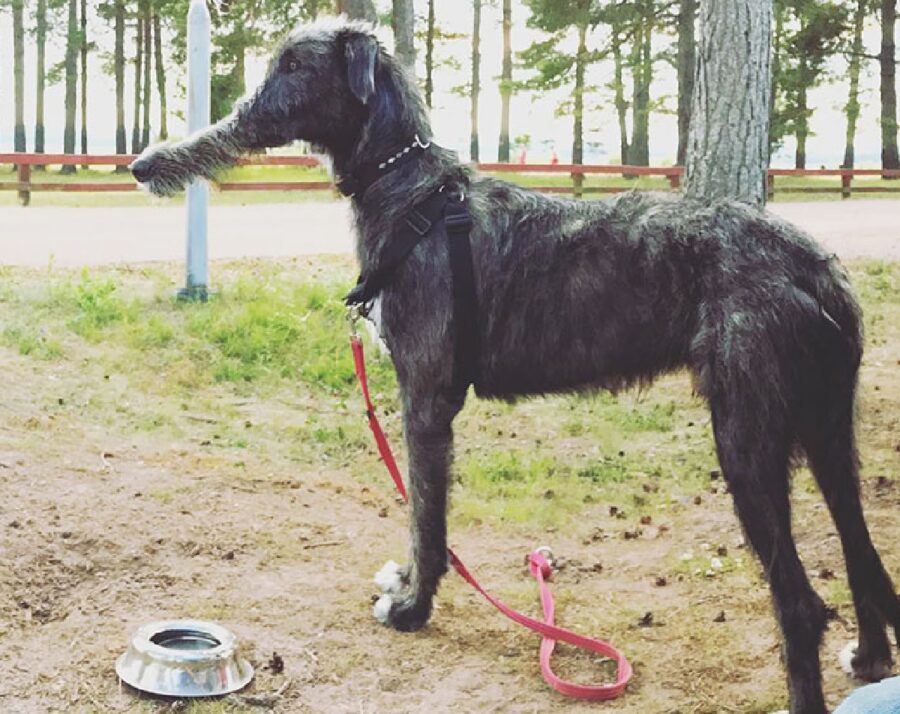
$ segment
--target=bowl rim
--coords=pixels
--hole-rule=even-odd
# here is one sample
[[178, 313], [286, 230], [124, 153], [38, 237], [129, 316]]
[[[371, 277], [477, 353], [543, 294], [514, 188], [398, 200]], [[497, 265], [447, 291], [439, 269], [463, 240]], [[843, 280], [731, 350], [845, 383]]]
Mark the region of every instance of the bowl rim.
[[[183, 664], [211, 662], [232, 657], [235, 652], [236, 636], [226, 628], [213, 622], [193, 619], [176, 619], [149, 623], [137, 628], [131, 639], [131, 647], [138, 653], [159, 661]], [[182, 650], [165, 647], [154, 642], [152, 638], [166, 631], [195, 631], [215, 639], [219, 644], [215, 647], [196, 650]]]

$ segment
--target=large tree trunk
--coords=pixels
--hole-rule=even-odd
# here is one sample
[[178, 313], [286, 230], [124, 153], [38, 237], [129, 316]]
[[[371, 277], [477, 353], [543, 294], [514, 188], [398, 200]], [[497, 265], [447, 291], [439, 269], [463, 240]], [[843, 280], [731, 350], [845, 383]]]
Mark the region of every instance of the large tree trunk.
[[[36, 46], [37, 54], [36, 103], [34, 149], [36, 153], [45, 153], [45, 128], [44, 124], [45, 110], [46, 64], [47, 5], [47, 0], [38, 0], [36, 15]], [[43, 170], [43, 166], [36, 166], [35, 170]]]
[[511, 33], [512, 21], [511, 0], [503, 0], [503, 55], [500, 87], [501, 101], [501, 124], [498, 151], [498, 162], [509, 162], [510, 154], [510, 105], [512, 89], [512, 62]]
[[845, 107], [847, 122], [845, 152], [842, 167], [852, 169], [855, 163], [855, 137], [857, 121], [860, 113], [859, 94], [859, 85], [861, 62], [861, 57], [863, 50], [863, 31], [866, 14], [866, 0], [857, 0], [857, 4], [854, 14], [853, 37], [848, 69], [849, 81], [848, 101]]
[[373, 5], [372, 0], [337, 0], [337, 12], [345, 14], [351, 19], [359, 19], [374, 23], [377, 21], [377, 14]]
[[470, 115], [471, 123], [470, 146], [470, 160], [477, 163], [480, 159], [479, 134], [479, 115], [480, 71], [481, 58], [480, 49], [480, 37], [482, 0], [473, 0], [473, 25], [472, 48], [471, 102]]
[[413, 0], [393, 0], [393, 30], [395, 42], [395, 56], [414, 76], [416, 55], [414, 41], [414, 30], [415, 20]]
[[627, 124], [627, 106], [624, 95], [623, 57], [621, 51], [621, 28], [615, 26], [611, 27], [611, 44], [614, 63], [614, 88], [615, 96], [614, 101], [618, 122], [620, 141], [620, 163], [624, 165], [628, 163], [628, 158], [630, 151], [630, 147]]
[[158, 92], [160, 115], [159, 136], [159, 140], [164, 141], [168, 139], [167, 111], [166, 78], [162, 47], [161, 19], [158, 11], [154, 11], [152, 20], [153, 22], [155, 65], [156, 80]]
[[13, 40], [14, 50], [13, 54], [14, 72], [14, 96], [15, 114], [14, 137], [14, 151], [23, 152], [27, 151], [26, 133], [24, 119], [24, 0], [13, 0], [12, 6], [13, 22]]
[[693, 109], [686, 163], [686, 194], [692, 197], [711, 200], [731, 197], [760, 207], [765, 204], [768, 149], [769, 104], [771, 86], [772, 0], [721, 0], [700, 4], [700, 35]]
[[695, 38], [695, 20], [697, 8], [697, 0], [681, 0], [678, 24], [678, 52], [677, 63], [678, 85], [678, 104], [677, 108], [678, 122], [678, 137], [677, 164], [683, 167], [687, 148], [694, 80], [694, 74], [696, 53]]
[[144, 72], [143, 79], [143, 106], [142, 110], [143, 118], [141, 140], [141, 146], [142, 150], [148, 147], [150, 143], [151, 125], [151, 109], [152, 87], [151, 75], [152, 67], [152, 22], [150, 6], [150, 0], [142, 0], [142, 25], [144, 33], [143, 41], [144, 53], [143, 68]]
[[[85, 156], [88, 152], [87, 105], [87, 86], [88, 74], [87, 70], [88, 54], [87, 27], [87, 4], [86, 0], [81, 0], [80, 34], [81, 86], [80, 104], [81, 112], [81, 153]], [[83, 164], [81, 168], [85, 169], [89, 168], [88, 164]]]
[[897, 127], [895, 42], [896, 0], [882, 0], [881, 7], [882, 44], [880, 58], [881, 80], [880, 91], [881, 103], [882, 163], [884, 169], [900, 169], [900, 156], [898, 156]]
[[799, 84], [797, 91], [796, 140], [795, 169], [806, 169], [806, 147], [809, 130], [808, 87], [811, 80], [806, 59], [801, 55], [798, 68]]
[[[77, 11], [77, 0], [69, 0], [68, 5], [67, 37], [65, 57], [65, 111], [64, 154], [75, 154], [76, 132], [78, 55], [80, 38], [78, 26]], [[76, 168], [73, 164], [62, 167], [62, 173], [67, 174], [75, 173]]]
[[141, 100], [142, 66], [144, 52], [143, 47], [143, 25], [140, 11], [137, 16], [135, 40], [135, 53], [133, 62], [134, 68], [134, 100], [133, 104], [134, 114], [131, 143], [133, 155], [141, 153], [141, 110], [142, 104]]
[[428, 10], [426, 34], [425, 80], [425, 96], [426, 106], [430, 108], [433, 106], [433, 81], [434, 59], [435, 29], [435, 9], [434, 0], [428, 0]]

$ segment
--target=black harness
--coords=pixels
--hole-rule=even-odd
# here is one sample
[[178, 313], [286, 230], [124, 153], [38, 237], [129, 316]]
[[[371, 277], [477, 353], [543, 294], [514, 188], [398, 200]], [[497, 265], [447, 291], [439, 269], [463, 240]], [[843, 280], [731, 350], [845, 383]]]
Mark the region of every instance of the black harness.
[[[451, 387], [453, 399], [464, 400], [468, 386], [476, 382], [479, 347], [479, 337], [477, 317], [477, 302], [470, 236], [473, 222], [464, 197], [453, 195], [442, 186], [422, 201], [415, 205], [405, 218], [401, 229], [386, 246], [380, 257], [378, 264], [361, 274], [356, 286], [346, 297], [347, 306], [359, 306], [361, 313], [365, 316], [373, 299], [393, 280], [398, 269], [422, 240], [443, 228], [447, 242], [451, 268], [453, 293], [454, 357], [453, 381]], [[343, 178], [337, 183], [341, 191], [354, 187], [352, 194], [360, 194], [385, 173], [385, 167], [395, 168], [409, 161], [426, 149], [416, 137], [415, 143], [392, 161], [376, 165], [377, 174], [369, 170], [362, 175]]]

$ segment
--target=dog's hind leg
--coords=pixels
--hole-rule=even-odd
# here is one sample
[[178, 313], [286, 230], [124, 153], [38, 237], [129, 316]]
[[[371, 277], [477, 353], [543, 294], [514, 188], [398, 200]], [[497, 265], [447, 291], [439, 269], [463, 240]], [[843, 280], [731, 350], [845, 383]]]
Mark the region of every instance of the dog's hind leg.
[[401, 631], [418, 631], [427, 621], [432, 611], [432, 601], [441, 578], [448, 569], [446, 518], [450, 469], [452, 458], [452, 421], [461, 406], [439, 395], [432, 394], [414, 399], [405, 398], [404, 419], [405, 433], [409, 457], [410, 532], [411, 538], [410, 563], [401, 576], [407, 587], [387, 593], [375, 604], [375, 615], [379, 620]]
[[[867, 681], [877, 681], [889, 675], [892, 664], [890, 644], [886, 635], [886, 625], [892, 626], [900, 648], [900, 600], [873, 544], [865, 521], [861, 504], [853, 424], [854, 370], [843, 369], [843, 374], [821, 370], [816, 370], [822, 377], [804, 418], [801, 440], [835, 523], [841, 540], [858, 623], [858, 648], [852, 663], [855, 676]], [[833, 350], [825, 353], [835, 355]]]

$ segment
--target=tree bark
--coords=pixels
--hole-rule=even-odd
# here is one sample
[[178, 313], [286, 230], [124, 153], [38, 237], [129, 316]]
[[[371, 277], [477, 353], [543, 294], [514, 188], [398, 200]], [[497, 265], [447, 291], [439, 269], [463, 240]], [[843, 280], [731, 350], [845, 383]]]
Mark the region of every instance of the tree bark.
[[[76, 141], [77, 85], [79, 41], [79, 35], [77, 12], [77, 0], [69, 0], [68, 5], [67, 37], [65, 57], [65, 111], [64, 154], [74, 154]], [[62, 167], [62, 173], [67, 174], [75, 173], [76, 168], [73, 164]]]
[[881, 107], [882, 169], [900, 169], [900, 156], [898, 156], [897, 131], [897, 118], [895, 44], [896, 0], [882, 0], [881, 13], [882, 43], [880, 57], [881, 80], [880, 87]]
[[502, 69], [500, 86], [501, 102], [501, 124], [498, 151], [498, 162], [509, 162], [510, 154], [510, 107], [512, 88], [512, 62], [511, 33], [512, 21], [511, 0], [503, 0], [503, 50]]
[[771, 77], [772, 0], [720, 0], [700, 5], [699, 42], [693, 109], [686, 163], [686, 194], [693, 197], [710, 200], [732, 198], [758, 206], [765, 205]]
[[393, 0], [393, 30], [395, 42], [395, 56], [414, 76], [416, 55], [414, 41], [414, 30], [415, 20], [413, 0]]
[[808, 123], [809, 116], [808, 101], [808, 87], [811, 80], [805, 57], [800, 56], [798, 71], [800, 80], [797, 90], [797, 103], [796, 136], [795, 169], [806, 169], [806, 145], [809, 132]]
[[154, 11], [152, 19], [154, 36], [155, 64], [156, 81], [158, 93], [160, 114], [159, 137], [160, 142], [168, 139], [167, 111], [166, 78], [166, 72], [163, 58], [162, 43], [161, 21], [160, 16], [158, 11]]
[[142, 151], [150, 145], [152, 83], [151, 79], [152, 61], [152, 23], [150, 5], [150, 0], [142, 0], [142, 25], [144, 33], [143, 43], [144, 51], [143, 67], [144, 71], [143, 84], [143, 107], [142, 111], [143, 117], [141, 144]]
[[[35, 124], [34, 147], [35, 153], [45, 153], [45, 127], [44, 123], [45, 111], [46, 63], [47, 6], [47, 0], [38, 0], [36, 15], [36, 37], [37, 63]], [[36, 166], [35, 170], [43, 170], [43, 166]]]
[[[588, 19], [585, 12], [579, 20], [578, 31], [579, 40], [575, 62], [574, 114], [573, 131], [572, 163], [576, 165], [583, 165], [583, 144], [584, 134], [583, 130], [585, 79], [586, 68], [588, 60], [586, 42]], [[584, 178], [584, 174], [579, 173], [573, 175], [574, 193], [576, 197], [581, 197]]]
[[141, 99], [142, 95], [141, 90], [142, 77], [143, 47], [143, 30], [142, 17], [139, 11], [136, 24], [135, 45], [135, 53], [133, 61], [134, 69], [134, 117], [132, 129], [132, 153], [137, 154], [141, 153], [141, 111], [142, 104]]
[[633, 67], [632, 138], [628, 159], [630, 165], [649, 166], [649, 122], [650, 84], [652, 80], [652, 33], [651, 20], [646, 14], [635, 31], [634, 48], [632, 56]]
[[[86, 0], [81, 0], [80, 32], [81, 90], [80, 102], [81, 114], [81, 152], [84, 156], [88, 153], [87, 102], [87, 88], [88, 74], [87, 70], [88, 56], [87, 25], [87, 4]], [[90, 167], [83, 163], [82, 168], [86, 170]]]
[[[125, 0], [115, 0], [114, 11], [115, 34], [114, 67], [116, 94], [116, 153], [120, 155], [127, 154], [127, 138], [125, 122], [125, 57], [124, 50], [125, 28]], [[116, 166], [116, 173], [125, 173], [128, 169], [123, 166]]]
[[433, 106], [433, 81], [434, 59], [435, 27], [435, 9], [434, 0], [428, 0], [428, 10], [426, 38], [425, 79], [425, 96], [426, 106], [430, 108]]
[[678, 166], [684, 166], [688, 140], [694, 82], [694, 75], [696, 55], [695, 36], [695, 20], [697, 9], [697, 0], [681, 0], [678, 24], [678, 55], [677, 62], [678, 84], [678, 138], [677, 161]]
[[337, 10], [339, 14], [346, 14], [348, 18], [363, 20], [374, 23], [377, 22], [377, 15], [375, 9], [371, 0], [337, 0]]
[[24, 0], [13, 0], [12, 4], [13, 26], [13, 40], [14, 50], [13, 54], [14, 74], [14, 96], [15, 114], [14, 137], [14, 151], [19, 152], [27, 151], [26, 133], [24, 119], [24, 12]]
[[620, 164], [627, 165], [630, 147], [627, 124], [627, 107], [624, 96], [623, 58], [621, 51], [621, 28], [613, 26], [611, 30], [611, 44], [614, 63], [614, 89], [615, 95], [614, 102], [618, 121], [620, 140]]
[[842, 167], [853, 169], [855, 162], [855, 141], [856, 127], [860, 112], [859, 95], [859, 84], [861, 64], [861, 57], [863, 50], [863, 31], [866, 13], [866, 0], [857, 0], [857, 5], [854, 13], [853, 38], [848, 70], [849, 80], [849, 87], [848, 98], [845, 110], [847, 121], [845, 152]]
[[470, 115], [471, 123], [470, 146], [470, 160], [477, 163], [480, 159], [479, 132], [479, 97], [481, 88], [480, 75], [481, 56], [480, 47], [482, 0], [473, 0], [472, 68], [471, 89], [471, 102]]

